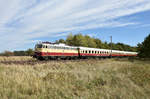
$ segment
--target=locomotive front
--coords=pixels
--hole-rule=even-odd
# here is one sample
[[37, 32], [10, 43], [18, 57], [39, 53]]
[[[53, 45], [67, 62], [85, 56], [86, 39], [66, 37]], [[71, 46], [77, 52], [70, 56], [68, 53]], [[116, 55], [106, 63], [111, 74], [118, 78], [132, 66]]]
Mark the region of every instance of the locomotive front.
[[43, 46], [45, 46], [41, 43], [42, 44], [37, 44], [35, 45], [35, 49], [33, 57], [38, 59], [42, 58], [43, 54]]

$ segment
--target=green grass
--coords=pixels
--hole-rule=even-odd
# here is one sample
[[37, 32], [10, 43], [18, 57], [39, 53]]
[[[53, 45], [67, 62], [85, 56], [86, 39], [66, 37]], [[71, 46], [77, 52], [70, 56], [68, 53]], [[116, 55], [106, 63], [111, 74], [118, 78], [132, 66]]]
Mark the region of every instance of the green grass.
[[[98, 60], [92, 59], [86, 60], [64, 61], [58, 61], [38, 62], [33, 59], [29, 57], [5, 57], [4, 60], [2, 56], [0, 59], [0, 99], [57, 99], [81, 99], [79, 98], [86, 99], [149, 99], [150, 95], [150, 61], [129, 61], [126, 59], [112, 59]], [[28, 61], [32, 62], [33, 60], [34, 64], [28, 64], [27, 60]], [[25, 64], [18, 61], [25, 61], [27, 62]], [[8, 64], [7, 59], [13, 63]], [[18, 64], [13, 62], [14, 61], [20, 62]]]

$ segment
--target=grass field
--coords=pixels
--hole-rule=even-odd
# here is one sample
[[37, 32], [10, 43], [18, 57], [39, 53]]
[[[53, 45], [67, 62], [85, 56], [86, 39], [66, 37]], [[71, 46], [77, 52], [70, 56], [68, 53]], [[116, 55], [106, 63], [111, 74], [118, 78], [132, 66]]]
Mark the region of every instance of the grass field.
[[150, 99], [150, 61], [140, 61], [136, 60], [134, 61], [130, 61], [127, 59], [110, 59], [100, 60], [96, 59], [67, 61], [66, 60], [54, 61], [37, 61], [29, 57], [0, 57], [0, 99], [63, 99], [61, 98], [70, 99], [81, 99], [79, 98], [86, 99]]

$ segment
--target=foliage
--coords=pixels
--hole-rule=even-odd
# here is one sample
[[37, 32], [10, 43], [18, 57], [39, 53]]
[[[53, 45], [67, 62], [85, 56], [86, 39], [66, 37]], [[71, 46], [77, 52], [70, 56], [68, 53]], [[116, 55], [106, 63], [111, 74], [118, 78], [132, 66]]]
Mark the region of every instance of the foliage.
[[0, 54], [0, 56], [13, 56], [15, 54], [13, 52], [9, 51], [5, 51], [5, 52]]
[[150, 58], [150, 33], [141, 44], [139, 43], [138, 45], [139, 57], [146, 58]]
[[[111, 43], [103, 42], [99, 39], [97, 38], [93, 38], [87, 35], [82, 35], [80, 32], [79, 34], [73, 35], [74, 34], [69, 34], [67, 38], [65, 39], [67, 40], [61, 39], [56, 41], [56, 43], [64, 43], [68, 45], [75, 46], [81, 46], [86, 47], [97, 48], [110, 49], [111, 47]], [[130, 46], [126, 44], [120, 43], [112, 43], [112, 49], [116, 50], [133, 51], [137, 51], [137, 48], [135, 47]]]
[[29, 49], [25, 51], [16, 51], [12, 52], [10, 51], [6, 51], [0, 54], [0, 56], [29, 56], [33, 55], [34, 52], [33, 49]]

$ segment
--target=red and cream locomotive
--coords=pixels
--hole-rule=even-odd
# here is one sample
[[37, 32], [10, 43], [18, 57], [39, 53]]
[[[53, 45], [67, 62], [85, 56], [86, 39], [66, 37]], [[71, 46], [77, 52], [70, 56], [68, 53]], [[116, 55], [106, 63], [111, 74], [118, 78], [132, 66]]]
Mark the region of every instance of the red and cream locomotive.
[[36, 44], [35, 48], [35, 52], [33, 57], [38, 59], [41, 60], [46, 59], [44, 60], [49, 59], [59, 59], [57, 58], [66, 59], [75, 59], [79, 58], [83, 59], [91, 57], [100, 57], [98, 58], [106, 57], [104, 58], [109, 57], [126, 57], [137, 56], [137, 52], [122, 51], [116, 50], [102, 49], [96, 48], [80, 47], [70, 46], [63, 44], [59, 44], [47, 42], [41, 42], [43, 43]]

